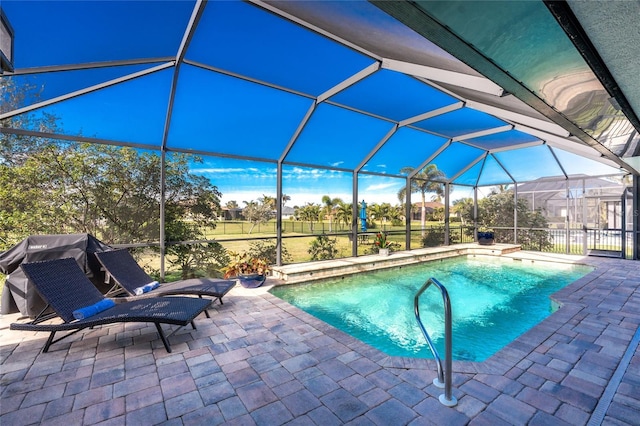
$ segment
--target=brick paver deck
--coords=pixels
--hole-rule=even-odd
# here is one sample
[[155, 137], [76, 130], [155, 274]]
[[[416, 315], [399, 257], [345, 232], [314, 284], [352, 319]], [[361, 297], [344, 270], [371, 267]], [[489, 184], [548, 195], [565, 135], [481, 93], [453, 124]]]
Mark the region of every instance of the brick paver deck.
[[153, 327], [138, 324], [118, 325], [80, 332], [69, 340], [53, 345], [49, 353], [39, 353], [47, 334], [10, 331], [7, 326], [18, 315], [6, 315], [0, 319], [0, 422], [3, 426], [35, 424], [60, 425], [92, 424], [117, 425], [185, 424], [292, 425], [374, 424], [379, 425], [581, 425], [589, 424], [640, 425], [640, 353], [638, 349], [638, 326], [640, 322], [640, 262], [588, 257], [581, 261], [596, 266], [596, 270], [555, 295], [565, 306], [487, 361], [480, 363], [454, 362], [454, 393], [459, 405], [449, 409], [437, 400], [442, 391], [431, 383], [436, 375], [433, 361], [389, 357], [260, 289], [249, 290], [237, 287], [225, 297], [224, 305], [215, 304], [209, 320], [203, 314], [195, 321], [199, 329], [184, 328], [171, 337], [173, 353], [166, 353]]

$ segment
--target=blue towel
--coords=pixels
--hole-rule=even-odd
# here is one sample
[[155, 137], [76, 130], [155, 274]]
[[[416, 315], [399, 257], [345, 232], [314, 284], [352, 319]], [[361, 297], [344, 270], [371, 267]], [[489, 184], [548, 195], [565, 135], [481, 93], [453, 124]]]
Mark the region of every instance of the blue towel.
[[78, 309], [73, 311], [73, 316], [78, 320], [82, 320], [95, 315], [112, 307], [115, 306], [115, 302], [110, 299], [104, 299], [92, 305]]
[[134, 292], [138, 296], [148, 292], [155, 289], [159, 287], [159, 282], [155, 281], [152, 281], [152, 282], [141, 287], [136, 288]]

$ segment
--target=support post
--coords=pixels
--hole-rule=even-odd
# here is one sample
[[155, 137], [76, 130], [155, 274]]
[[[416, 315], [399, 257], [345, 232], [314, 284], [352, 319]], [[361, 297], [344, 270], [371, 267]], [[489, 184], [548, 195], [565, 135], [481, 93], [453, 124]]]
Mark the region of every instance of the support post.
[[586, 194], [586, 181], [583, 177], [582, 182], [582, 190], [583, 198], [582, 196], [583, 217], [582, 226], [583, 230], [582, 235], [583, 236], [582, 253], [583, 255], [587, 255], [588, 247], [588, 231], [587, 229], [588, 221], [587, 213], [588, 215], [588, 210]]
[[473, 217], [474, 231], [473, 235], [474, 241], [478, 242], [477, 241], [478, 223], [478, 201], [477, 194], [478, 188], [476, 185], [474, 188], [473, 201], [474, 201], [473, 212]]
[[445, 191], [444, 220], [445, 230], [444, 241], [444, 245], [446, 246], [450, 245], [450, 230], [449, 205], [450, 193], [449, 195], [450, 188], [450, 184], [445, 182]]
[[283, 173], [282, 172], [282, 161], [279, 160], [277, 164], [276, 201], [276, 266], [282, 266], [282, 228], [283, 200], [282, 177]]
[[517, 244], [518, 240], [517, 236], [518, 222], [518, 197], [517, 184], [514, 184], [514, 233], [513, 238], [514, 244]]
[[357, 223], [359, 215], [358, 214], [358, 173], [353, 171], [352, 184], [352, 221], [351, 225], [352, 247], [352, 256], [355, 257], [357, 256], [358, 246], [357, 229], [358, 223]]
[[407, 175], [406, 183], [406, 187], [405, 194], [406, 192], [405, 201], [405, 218], [406, 216], [405, 225], [406, 233], [405, 238], [405, 242], [406, 250], [411, 250], [411, 240], [412, 234], [411, 230], [412, 216], [411, 190], [411, 178]]
[[633, 260], [640, 260], [640, 176], [634, 174], [633, 179], [633, 190], [632, 194], [633, 198], [633, 239], [632, 237], [633, 245]]
[[626, 255], [627, 247], [626, 249], [627, 233], [627, 220], [626, 216], [627, 204], [627, 189], [625, 185], [621, 198], [621, 233], [620, 231], [621, 239], [621, 258], [626, 260]]
[[565, 179], [566, 201], [565, 227], [565, 253], [568, 254], [570, 253], [570, 195], [570, 190], [569, 181]]
[[159, 232], [160, 254], [160, 280], [164, 282], [165, 274], [165, 260], [166, 252], [165, 229], [165, 206], [166, 198], [165, 194], [166, 190], [166, 151], [163, 145], [161, 152], [160, 179], [160, 228]]

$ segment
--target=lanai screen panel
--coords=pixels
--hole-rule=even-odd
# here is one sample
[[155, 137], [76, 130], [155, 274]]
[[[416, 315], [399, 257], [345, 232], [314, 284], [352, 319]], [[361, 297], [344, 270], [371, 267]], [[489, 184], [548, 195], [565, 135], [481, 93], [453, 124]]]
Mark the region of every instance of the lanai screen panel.
[[453, 181], [453, 185], [480, 186], [506, 185], [514, 183], [513, 179], [499, 163], [495, 159], [492, 155], [488, 155], [483, 159], [470, 168]]
[[512, 177], [518, 182], [526, 182], [549, 176], [566, 177], [547, 146], [540, 145], [531, 147], [501, 152], [494, 154], [497, 159], [507, 170]]
[[315, 111], [286, 158], [286, 162], [302, 163], [319, 166], [353, 170], [373, 149], [393, 127], [392, 123], [350, 110], [327, 104], [319, 104]]
[[14, 65], [16, 69], [22, 68], [163, 57], [175, 56], [196, 1], [123, 1], [3, 1], [2, 6], [16, 32]]
[[463, 171], [463, 168], [475, 161], [480, 160], [485, 151], [458, 142], [454, 142], [428, 164], [436, 165], [438, 169], [444, 173], [444, 177], [441, 181], [448, 181]]
[[207, 65], [310, 95], [317, 96], [373, 63], [372, 59], [323, 36], [248, 3], [236, 1], [212, 1], [207, 4], [200, 23], [187, 53], [186, 59]]
[[445, 94], [414, 78], [402, 73], [382, 69], [333, 96], [330, 101], [355, 109], [391, 119], [395, 121], [400, 121], [450, 105], [455, 104], [458, 100]]
[[[45, 112], [60, 116], [60, 134], [100, 138], [102, 142], [127, 143], [159, 148], [164, 141], [169, 149], [276, 161], [282, 157], [287, 162], [351, 170], [362, 164], [395, 125], [403, 126], [368, 161], [363, 170], [391, 174], [405, 166], [419, 167], [434, 154], [431, 145], [406, 149], [411, 143], [396, 139], [405, 130], [421, 129], [451, 139], [504, 127], [512, 123], [468, 106], [411, 124], [398, 122], [439, 108], [463, 105], [465, 90], [441, 92], [436, 83], [391, 69], [424, 70], [415, 65], [438, 67], [461, 77], [483, 77], [368, 2], [322, 3], [270, 2], [293, 12], [320, 28], [318, 32], [254, 4], [242, 2], [207, 2], [191, 38], [185, 37], [196, 1], [136, 2], [33, 2], [5, 1], [2, 6], [16, 29], [16, 68], [59, 65], [91, 67], [87, 70], [46, 72], [25, 76], [4, 76], [22, 85], [31, 79], [46, 86], [40, 100], [50, 100], [160, 66], [168, 68], [85, 93], [27, 113], [37, 116]], [[527, 40], [504, 40], [502, 48], [482, 43], [490, 39], [483, 32], [469, 33], [459, 17], [442, 12], [441, 19], [459, 19], [453, 27], [463, 37], [479, 36], [479, 46], [519, 72], [525, 83], [547, 70], [566, 69], [553, 63], [530, 71], [528, 58], [509, 56]], [[565, 176], [548, 149], [527, 151], [527, 162], [521, 163], [516, 154], [494, 153], [509, 172], [525, 177]], [[434, 164], [445, 167], [448, 180], [455, 176], [458, 183], [477, 181], [473, 175], [482, 152], [465, 151], [456, 158], [448, 148]], [[529, 142], [527, 138], [509, 140], [510, 132], [464, 140], [485, 150], [510, 149]], [[605, 133], [619, 144], [627, 128], [614, 115], [609, 129], [602, 117], [585, 110], [578, 115], [593, 119], [594, 130]], [[509, 3], [510, 8], [521, 8], [528, 17], [548, 19], [543, 3], [526, 4]], [[471, 2], [452, 4], [430, 2], [429, 8], [476, 10]], [[349, 78], [377, 63], [381, 69], [349, 87]], [[487, 31], [503, 35], [505, 25], [518, 25], [494, 18]], [[503, 175], [488, 168], [479, 179], [488, 183], [502, 180]], [[582, 58], [553, 56], [549, 60], [578, 65]], [[174, 64], [183, 40], [189, 41], [184, 61]], [[308, 122], [304, 121], [317, 96], [337, 92], [327, 99], [321, 97]], [[178, 76], [173, 104], [171, 94], [173, 73]], [[594, 103], [602, 114], [610, 110], [605, 104]], [[37, 99], [28, 98], [18, 106], [32, 106]], [[488, 2], [481, 7], [491, 10], [502, 6]], [[539, 46], [530, 55], [550, 54]], [[114, 66], [122, 60], [138, 65]], [[519, 172], [534, 164], [533, 172]], [[483, 10], [467, 16], [485, 16]], [[563, 39], [559, 52], [570, 42]], [[509, 11], [510, 20], [520, 12]], [[168, 140], [162, 140], [168, 124]], [[473, 18], [469, 28], [478, 25]], [[290, 153], [285, 149], [294, 141]]]
[[362, 170], [366, 171], [399, 175], [408, 173], [400, 173], [406, 167], [415, 168], [419, 166], [442, 146], [447, 142], [447, 139], [424, 132], [406, 127], [397, 130], [393, 135], [376, 153], [368, 162]]
[[[38, 109], [30, 113], [37, 117], [45, 113], [57, 118], [56, 132], [60, 134], [96, 138], [120, 142], [147, 144], [159, 147], [161, 142], [170, 90], [172, 75], [171, 70], [164, 70], [130, 80]], [[34, 126], [28, 130], [40, 131], [38, 122], [29, 122]]]
[[558, 148], [552, 148], [554, 153], [564, 168], [568, 175], [577, 175], [584, 174], [592, 176], [620, 174], [620, 169], [615, 167], [609, 166], [600, 162], [574, 154]]
[[137, 73], [143, 72], [161, 64], [156, 63], [133, 65], [104, 67], [80, 70], [63, 71], [52, 73], [42, 73], [8, 76], [4, 77], [24, 93], [25, 97], [14, 97], [18, 102], [13, 106], [20, 108], [40, 102], [46, 101], [94, 86], [107, 83], [117, 79], [122, 79]]
[[520, 145], [529, 144], [536, 142], [543, 143], [540, 139], [534, 136], [515, 130], [511, 130], [509, 131], [501, 132], [474, 138], [466, 139], [462, 140], [469, 145], [488, 150], [488, 151], [511, 147], [516, 147]]
[[167, 147], [274, 160], [278, 159], [311, 105], [313, 101], [308, 98], [238, 78], [191, 66], [184, 65], [180, 73], [177, 92], [175, 98]]
[[506, 126], [507, 123], [486, 113], [468, 108], [463, 108], [457, 110], [418, 122], [414, 124], [415, 126], [428, 131], [451, 138], [474, 133], [498, 127]]

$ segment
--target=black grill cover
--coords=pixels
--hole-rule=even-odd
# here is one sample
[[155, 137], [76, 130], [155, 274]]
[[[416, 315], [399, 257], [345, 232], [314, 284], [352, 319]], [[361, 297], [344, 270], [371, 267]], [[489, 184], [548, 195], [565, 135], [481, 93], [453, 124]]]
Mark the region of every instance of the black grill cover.
[[104, 273], [93, 253], [113, 249], [89, 234], [64, 234], [62, 235], [36, 235], [28, 237], [7, 251], [0, 253], [0, 272], [8, 276], [2, 293], [1, 314], [6, 314], [19, 311], [22, 315], [34, 318], [44, 309], [46, 305], [36, 290], [30, 283], [19, 266], [22, 263], [71, 257], [75, 258], [78, 263], [89, 278], [97, 288], [104, 292], [107, 290], [104, 280]]

